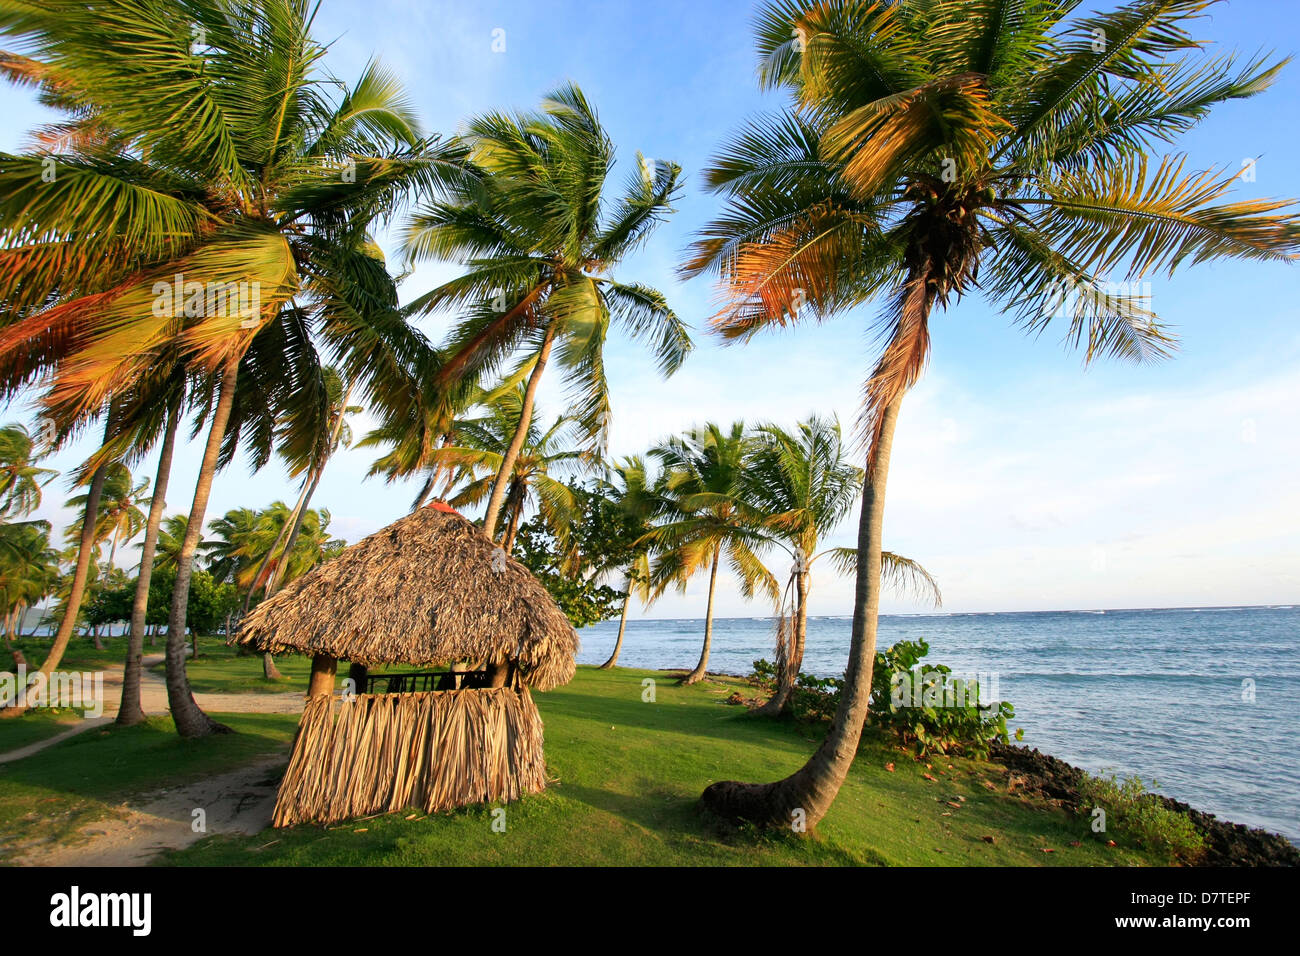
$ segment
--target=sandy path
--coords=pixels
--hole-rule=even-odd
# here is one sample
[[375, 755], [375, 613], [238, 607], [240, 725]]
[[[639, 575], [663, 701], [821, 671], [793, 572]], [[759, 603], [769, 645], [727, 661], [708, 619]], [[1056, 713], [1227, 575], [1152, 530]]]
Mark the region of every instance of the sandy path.
[[[76, 842], [46, 847], [37, 842], [13, 848], [20, 854], [11, 861], [20, 865], [53, 866], [142, 866], [163, 850], [182, 848], [212, 834], [253, 834], [269, 827], [280, 774], [289, 752], [283, 754], [222, 774], [177, 787], [141, 795], [115, 808], [114, 815], [82, 827]], [[301, 690], [275, 693], [195, 694], [198, 705], [208, 713], [301, 713], [304, 700]], [[104, 670], [104, 716], [85, 720], [49, 738], [0, 755], [0, 764], [22, 759], [76, 735], [113, 721], [119, 708], [123, 669], [118, 665]], [[142, 707], [148, 715], [169, 714], [164, 676], [150, 668], [164, 659], [162, 654], [145, 656], [141, 690]], [[204, 811], [204, 829], [195, 830], [196, 808]]]
[[[279, 778], [286, 756], [278, 756], [227, 773], [136, 798], [136, 808], [121, 804], [115, 816], [89, 824], [79, 832], [86, 842], [45, 847], [38, 844], [21, 847], [15, 864], [31, 866], [142, 866], [163, 850], [183, 848], [209, 835], [258, 833], [270, 825]], [[203, 829], [196, 829], [196, 810], [202, 810]]]

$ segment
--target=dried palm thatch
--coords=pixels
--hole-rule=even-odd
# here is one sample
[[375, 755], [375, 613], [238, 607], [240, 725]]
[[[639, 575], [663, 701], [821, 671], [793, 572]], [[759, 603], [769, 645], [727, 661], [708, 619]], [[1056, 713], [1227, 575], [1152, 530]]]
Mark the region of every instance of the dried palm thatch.
[[311, 698], [306, 706], [289, 765], [280, 788], [272, 822], [276, 828], [306, 823], [333, 823], [352, 818], [412, 808], [433, 812], [479, 802], [511, 801], [545, 789], [542, 722], [526, 687], [359, 696], [342, 702], [324, 695]]
[[258, 607], [245, 619], [236, 640], [260, 651], [320, 654], [369, 666], [398, 663], [422, 665], [515, 661], [522, 681], [543, 691], [568, 682], [575, 672], [576, 633], [547, 591], [522, 564], [506, 555], [464, 516], [426, 506], [351, 546], [337, 558], [298, 579]]

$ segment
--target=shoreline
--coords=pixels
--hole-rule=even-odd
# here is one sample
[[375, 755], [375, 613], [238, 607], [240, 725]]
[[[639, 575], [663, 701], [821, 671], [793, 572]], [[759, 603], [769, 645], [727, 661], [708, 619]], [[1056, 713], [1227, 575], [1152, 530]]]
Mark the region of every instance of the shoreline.
[[[1199, 867], [1246, 866], [1300, 866], [1300, 849], [1283, 835], [1218, 818], [1215, 814], [1195, 809], [1188, 804], [1157, 792], [1150, 794], [1167, 809], [1186, 814], [1205, 840], [1205, 854], [1193, 865]], [[990, 749], [990, 758], [1026, 778], [1026, 787], [1065, 810], [1087, 816], [1088, 808], [1082, 801], [1078, 786], [1086, 771], [1034, 748], [1009, 744], [994, 744]]]
[[[1300, 848], [1283, 834], [1222, 819], [1213, 813], [1199, 810], [1187, 803], [1155, 791], [1149, 794], [1169, 810], [1186, 814], [1205, 840], [1205, 854], [1193, 865], [1199, 867], [1244, 866], [1300, 866]], [[1081, 798], [1079, 783], [1088, 771], [1030, 746], [998, 743], [990, 747], [989, 760], [1000, 763], [1026, 779], [1024, 786], [1055, 805], [1074, 813], [1086, 815], [1088, 810]], [[705, 677], [725, 677], [749, 682], [748, 676], [710, 670]]]

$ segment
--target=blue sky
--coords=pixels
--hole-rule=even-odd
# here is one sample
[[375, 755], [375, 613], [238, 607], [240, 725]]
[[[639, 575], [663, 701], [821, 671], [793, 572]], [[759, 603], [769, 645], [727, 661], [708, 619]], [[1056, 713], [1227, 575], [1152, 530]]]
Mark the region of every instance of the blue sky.
[[[1057, 328], [1031, 340], [975, 296], [934, 317], [931, 368], [904, 405], [889, 486], [886, 546], [922, 561], [943, 584], [947, 609], [953, 611], [1276, 603], [1300, 601], [1300, 270], [1282, 265], [1231, 262], [1150, 277], [1153, 308], [1178, 329], [1183, 347], [1174, 360], [1144, 368], [1102, 361], [1085, 370], [1079, 355], [1063, 348]], [[701, 190], [699, 172], [722, 139], [750, 115], [781, 106], [780, 94], [761, 94], [754, 79], [750, 5], [737, 3], [456, 3], [324, 0], [315, 35], [334, 42], [325, 63], [339, 78], [353, 79], [373, 54], [404, 76], [429, 129], [451, 134], [475, 111], [534, 107], [543, 94], [566, 80], [576, 81], [596, 105], [619, 150], [618, 183], [638, 152], [682, 165], [687, 187], [676, 214], [620, 274], [657, 286], [696, 330], [697, 351], [675, 377], [664, 382], [639, 348], [616, 336], [606, 351], [614, 411], [611, 453], [635, 453], [668, 434], [707, 419], [790, 422], [813, 412], [836, 413], [848, 425], [857, 415], [861, 384], [871, 358], [867, 310], [727, 348], [702, 333], [714, 293], [707, 280], [679, 283], [673, 270], [694, 231], [717, 211], [716, 201]], [[1239, 184], [1238, 197], [1300, 195], [1299, 62], [1264, 96], [1223, 106], [1179, 144], [1191, 166], [1239, 168], [1245, 158], [1257, 158], [1255, 181]], [[372, 452], [344, 450], [330, 464], [313, 503], [331, 509], [334, 532], [353, 542], [406, 512], [415, 487], [363, 480]], [[1300, 16], [1292, 5], [1264, 0], [1234, 0], [1216, 7], [1199, 31], [1223, 50], [1300, 52]], [[237, 462], [216, 483], [208, 515], [294, 497], [296, 489], [276, 462], [254, 476]], [[27, 92], [0, 87], [0, 149], [16, 150], [41, 116]], [[825, 570], [814, 584], [814, 613], [847, 613], [852, 585]], [[200, 446], [180, 449], [168, 511], [188, 511]], [[702, 616], [704, 578], [682, 595], [667, 595], [647, 617]], [[404, 284], [410, 298], [457, 271], [454, 265], [421, 265]], [[719, 587], [718, 614], [757, 614], [724, 578]], [[41, 515], [63, 525], [66, 483], [51, 484]], [[562, 391], [551, 380], [541, 391], [542, 414], [562, 408]], [[68, 470], [91, 449], [80, 445], [54, 456], [52, 467]], [[423, 327], [438, 338], [450, 318], [432, 316]], [[924, 610], [891, 597], [885, 611]], [[851, 521], [831, 543], [850, 543]], [[18, 405], [3, 412], [5, 421], [25, 415]]]

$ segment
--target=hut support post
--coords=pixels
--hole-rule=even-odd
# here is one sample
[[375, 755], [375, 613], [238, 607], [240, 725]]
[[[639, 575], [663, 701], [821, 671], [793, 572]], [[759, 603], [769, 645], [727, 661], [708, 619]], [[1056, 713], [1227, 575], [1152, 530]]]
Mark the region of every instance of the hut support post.
[[313, 658], [307, 697], [311, 698], [320, 695], [331, 695], [333, 691], [337, 665], [337, 659], [331, 656], [323, 654], [316, 654]]

